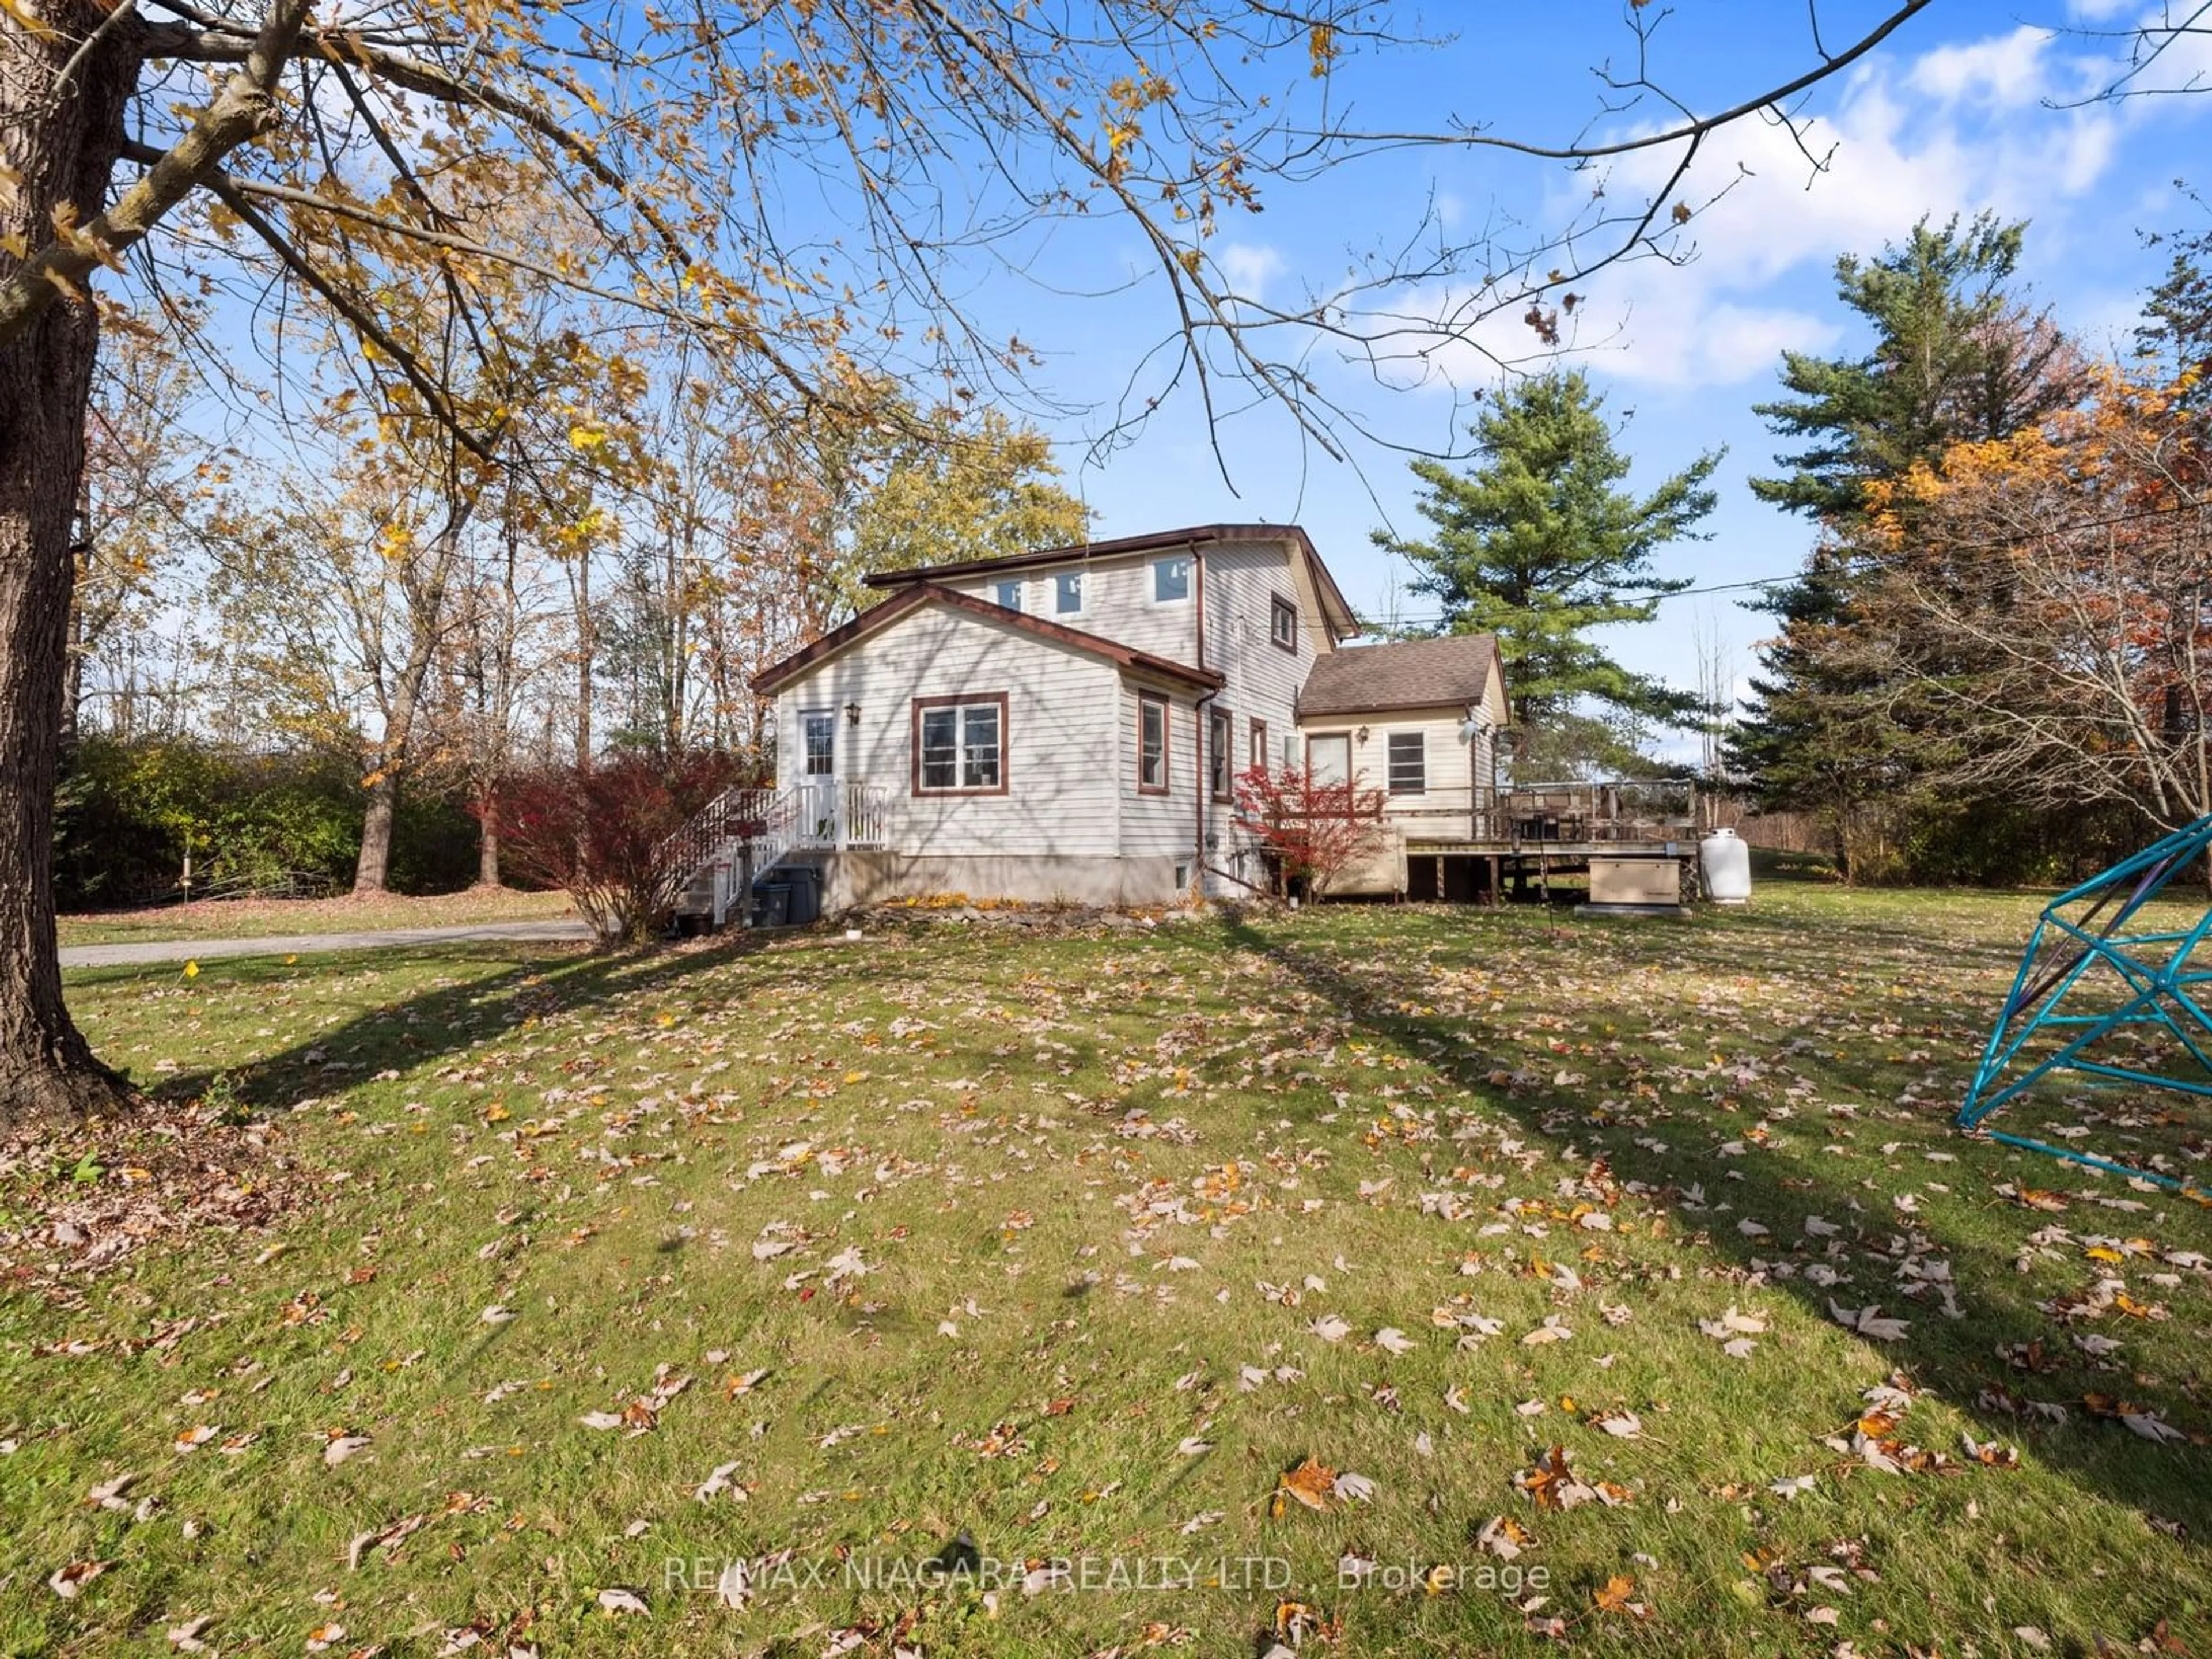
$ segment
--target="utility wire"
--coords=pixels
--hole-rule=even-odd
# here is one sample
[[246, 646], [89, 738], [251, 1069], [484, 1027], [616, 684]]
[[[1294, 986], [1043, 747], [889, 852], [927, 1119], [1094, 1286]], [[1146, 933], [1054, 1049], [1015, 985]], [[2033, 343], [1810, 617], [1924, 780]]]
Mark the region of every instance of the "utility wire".
[[[2026, 531], [1984, 541], [1948, 543], [1942, 550], [1948, 553], [1988, 551], [2019, 545], [2049, 535], [2066, 535], [2189, 514], [2203, 514], [2212, 508], [2212, 502], [2189, 502], [2165, 507], [2144, 509], [2057, 526], [2049, 531]], [[1784, 575], [1666, 590], [1625, 590], [1606, 596], [1607, 602], [1649, 604], [1679, 599], [1754, 589], [1770, 589], [1801, 580], [1810, 572], [1802, 568]], [[1397, 627], [1435, 625], [1452, 619], [1444, 614], [1392, 617], [1389, 625]], [[1860, 569], [1879, 569], [1897, 562], [1859, 556], [1835, 571], [1838, 577], [1848, 579], [1855, 564]], [[1516, 607], [1488, 611], [1486, 617], [1538, 617], [1553, 614], [1553, 608]]]

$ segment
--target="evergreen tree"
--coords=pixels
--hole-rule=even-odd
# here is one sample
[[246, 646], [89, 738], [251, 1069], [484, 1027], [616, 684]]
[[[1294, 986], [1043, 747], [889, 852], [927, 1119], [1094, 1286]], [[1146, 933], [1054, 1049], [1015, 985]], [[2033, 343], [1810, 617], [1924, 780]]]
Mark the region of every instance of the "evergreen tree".
[[1660, 598], [1689, 585], [1650, 574], [1651, 555], [1668, 543], [1699, 537], [1696, 527], [1717, 503], [1707, 483], [1721, 456], [1709, 453], [1640, 498], [1620, 487], [1631, 467], [1603, 414], [1603, 403], [1581, 373], [1558, 372], [1518, 383], [1500, 394], [1474, 428], [1480, 459], [1465, 476], [1429, 459], [1412, 464], [1426, 490], [1418, 509], [1434, 528], [1428, 540], [1406, 540], [1377, 531], [1374, 542], [1415, 566], [1414, 589], [1442, 602], [1444, 632], [1494, 634], [1518, 715], [1535, 739], [1534, 754], [1613, 768], [1636, 762], [1638, 738], [1650, 727], [1687, 726], [1705, 713], [1696, 696], [1626, 668], [1589, 635], [1605, 624], [1650, 621]]
[[[2175, 388], [2175, 405], [2188, 416], [2184, 430], [2198, 477], [2212, 457], [2212, 231], [2171, 238], [2173, 251], [2166, 276], [2145, 301], [2143, 318], [2134, 331], [2136, 352], [2152, 374]], [[2152, 243], [2169, 239], [2154, 236]]]
[[1868, 485], [1902, 477], [1916, 462], [1933, 461], [1951, 441], [2002, 438], [2072, 399], [2075, 379], [2066, 371], [2069, 344], [2042, 315], [2030, 313], [2012, 290], [2027, 224], [2002, 224], [1986, 213], [1963, 228], [1955, 216], [1939, 230], [1921, 220], [1905, 241], [1869, 263], [1846, 254], [1835, 265], [1838, 299], [1875, 331], [1873, 349], [1860, 357], [1825, 358], [1785, 351], [1781, 378], [1792, 396], [1753, 407], [1778, 437], [1811, 440], [1799, 453], [1778, 457], [1790, 470], [1782, 476], [1752, 480], [1756, 496], [1841, 530], [1862, 510]]
[[2074, 401], [2081, 381], [2070, 345], [2046, 318], [2022, 303], [2014, 281], [2026, 224], [2002, 224], [1986, 213], [1964, 226], [1955, 216], [1938, 229], [1923, 219], [1905, 240], [1869, 262], [1846, 255], [1835, 266], [1838, 299], [1874, 331], [1872, 348], [1861, 356], [1826, 358], [1785, 352], [1781, 377], [1790, 396], [1756, 406], [1776, 435], [1805, 443], [1780, 459], [1787, 471], [1752, 481], [1758, 497], [1812, 518], [1824, 532], [1803, 576], [1760, 603], [1781, 621], [1780, 636], [1763, 652], [1751, 710], [1730, 742], [1729, 763], [1769, 805], [1815, 811], [1829, 818], [1848, 870], [1862, 830], [1871, 844], [1888, 844], [1893, 827], [1883, 817], [1911, 795], [1915, 738], [1897, 701], [1835, 648], [1856, 624], [1851, 597], [1866, 556], [1858, 537], [1870, 489], [1903, 477], [1915, 465], [1936, 465], [1951, 442], [2005, 438]]

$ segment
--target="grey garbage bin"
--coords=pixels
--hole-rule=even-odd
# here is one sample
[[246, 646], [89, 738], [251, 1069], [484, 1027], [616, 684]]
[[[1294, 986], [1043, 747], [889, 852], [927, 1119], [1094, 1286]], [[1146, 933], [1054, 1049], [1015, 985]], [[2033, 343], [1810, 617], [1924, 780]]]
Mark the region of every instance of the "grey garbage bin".
[[818, 921], [821, 913], [822, 870], [817, 865], [795, 864], [786, 868], [781, 874], [790, 885], [787, 920], [793, 925], [809, 924]]
[[752, 921], [755, 927], [780, 927], [787, 924], [789, 918], [789, 906], [793, 890], [788, 884], [780, 880], [771, 883], [764, 875], [754, 884]]

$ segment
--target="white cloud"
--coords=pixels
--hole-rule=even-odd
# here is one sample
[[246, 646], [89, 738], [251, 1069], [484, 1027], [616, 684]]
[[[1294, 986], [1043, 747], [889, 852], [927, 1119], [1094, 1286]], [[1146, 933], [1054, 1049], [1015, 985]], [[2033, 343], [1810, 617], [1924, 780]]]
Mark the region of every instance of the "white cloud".
[[2052, 31], [2024, 24], [2007, 35], [1932, 49], [1915, 63], [1907, 79], [1913, 89], [1945, 102], [1978, 98], [2002, 107], [2036, 104], [2045, 93], [2043, 53], [2057, 36]]
[[[1618, 332], [1620, 349], [1593, 356], [1593, 366], [1619, 380], [1690, 386], [1736, 384], [1770, 372], [1782, 349], [1832, 349], [1844, 332], [1832, 309], [1805, 307], [1803, 281], [1846, 252], [1869, 254], [1905, 235], [1917, 219], [1991, 210], [2008, 218], [2039, 218], [2064, 200], [2087, 196], [2112, 169], [2120, 116], [2103, 106], [2063, 113], [1972, 98], [1972, 89], [2024, 63], [2041, 63], [2048, 37], [2039, 31], [2017, 31], [1993, 40], [1935, 50], [1894, 73], [1864, 70], [1850, 83], [1835, 109], [1803, 125], [1802, 145], [1780, 125], [1747, 122], [1727, 131], [1694, 167], [1682, 194], [1695, 206], [1729, 185], [1691, 224], [1696, 258], [1679, 269], [1654, 260], [1618, 266], [1592, 287], [1583, 323], [1586, 339]], [[1660, 186], [1675, 157], [1653, 152], [1617, 172], [1609, 185], [1615, 199], [1637, 199]], [[1808, 155], [1826, 160], [1826, 169], [1814, 176]], [[1787, 281], [1795, 300], [1776, 292]]]
[[[1567, 323], [1570, 356], [1614, 381], [1686, 390], [1738, 385], [1770, 374], [1783, 350], [1833, 351], [1846, 337], [1849, 320], [1831, 301], [1826, 271], [1841, 253], [1872, 254], [1907, 235], [1916, 221], [1981, 212], [2036, 222], [2039, 248], [2063, 245], [2072, 204], [2094, 201], [2115, 173], [2124, 135], [2172, 100], [2051, 108], [2111, 72], [2094, 42], [2075, 49], [2051, 30], [2027, 27], [1936, 46], [1914, 58], [1860, 66], [1837, 91], [1831, 106], [1790, 130], [1772, 122], [1743, 121], [1712, 137], [1676, 196], [1699, 210], [1684, 234], [1686, 263], [1629, 259], [1592, 280]], [[1387, 376], [1394, 384], [1470, 389], [1494, 384], [1503, 367], [1538, 368], [1550, 354], [1522, 320], [1519, 306], [1467, 327], [1474, 309], [1468, 289], [1439, 285], [1400, 299], [1392, 311], [1400, 356]], [[1668, 179], [1680, 152], [1654, 149], [1628, 157], [1603, 182], [1607, 211], [1644, 200]], [[1573, 216], [1587, 174], [1554, 196], [1535, 219], [1558, 224]], [[1438, 331], [1419, 338], [1430, 319]]]
[[2077, 21], [2094, 23], [2108, 21], [2130, 9], [2135, 0], [2069, 0], [2069, 10], [2071, 16]]
[[1213, 259], [1234, 292], [1241, 297], [1255, 301], [1263, 299], [1267, 283], [1288, 268], [1283, 256], [1271, 246], [1233, 242], [1224, 243], [1213, 251]]
[[1616, 356], [1601, 349], [1590, 356], [1590, 366], [1619, 380], [1680, 386], [1730, 386], [1771, 373], [1784, 350], [1822, 352], [1839, 345], [1844, 331], [1840, 322], [1795, 309], [1742, 305], [1731, 301], [1711, 303], [1690, 283], [1655, 283], [1632, 305], [1622, 327], [1623, 344]]

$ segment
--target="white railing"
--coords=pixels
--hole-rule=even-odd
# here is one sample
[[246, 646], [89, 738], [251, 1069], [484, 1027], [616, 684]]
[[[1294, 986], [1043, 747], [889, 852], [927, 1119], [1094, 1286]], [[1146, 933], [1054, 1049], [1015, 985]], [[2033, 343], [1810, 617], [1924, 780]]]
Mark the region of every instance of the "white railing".
[[736, 787], [720, 794], [671, 841], [688, 881], [702, 870], [711, 870], [713, 919], [719, 926], [734, 904], [742, 904], [744, 883], [796, 851], [874, 848], [884, 845], [888, 833], [889, 793], [878, 785], [827, 778], [807, 778], [782, 790]]
[[812, 849], [833, 850], [879, 847], [884, 844], [888, 815], [888, 793], [880, 787], [868, 782], [815, 777], [805, 779], [793, 788], [793, 804], [791, 815], [794, 846]]
[[885, 844], [889, 814], [889, 793], [878, 786], [863, 781], [846, 784], [843, 801], [844, 822], [843, 846], [859, 848], [880, 848]]

